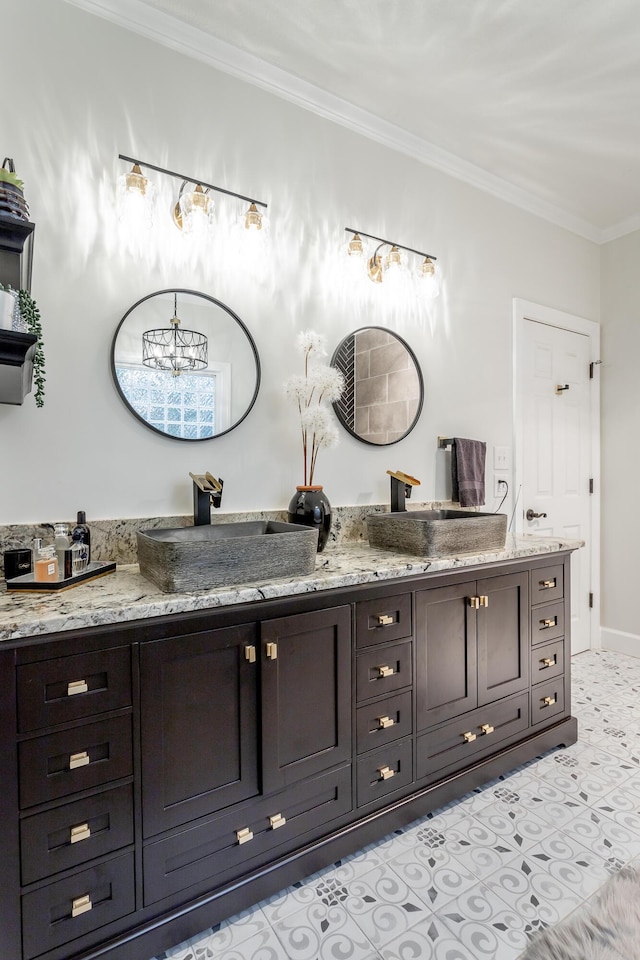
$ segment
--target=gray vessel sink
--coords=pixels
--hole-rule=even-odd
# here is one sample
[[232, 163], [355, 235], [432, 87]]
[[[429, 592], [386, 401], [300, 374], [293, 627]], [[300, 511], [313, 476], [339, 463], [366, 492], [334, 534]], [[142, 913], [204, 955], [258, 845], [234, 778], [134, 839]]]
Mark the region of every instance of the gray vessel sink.
[[369, 544], [374, 547], [416, 556], [439, 558], [464, 554], [480, 554], [503, 549], [506, 541], [507, 515], [457, 510], [418, 510], [416, 511], [394, 512], [368, 515], [366, 520]]
[[302, 576], [313, 572], [317, 553], [318, 533], [316, 529], [284, 522], [254, 520], [187, 527], [150, 529], [137, 532], [137, 544], [140, 572], [165, 592], [187, 592], [281, 578]]

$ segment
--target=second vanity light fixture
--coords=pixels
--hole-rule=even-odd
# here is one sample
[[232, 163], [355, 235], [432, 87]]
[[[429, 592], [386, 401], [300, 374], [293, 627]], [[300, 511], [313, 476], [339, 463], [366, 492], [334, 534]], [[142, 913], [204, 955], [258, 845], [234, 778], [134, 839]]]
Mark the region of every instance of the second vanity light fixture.
[[214, 201], [210, 195], [210, 191], [236, 198], [249, 204], [243, 216], [243, 226], [248, 232], [259, 233], [265, 229], [267, 204], [256, 199], [153, 164], [120, 154], [119, 159], [133, 165], [130, 171], [120, 176], [118, 180], [118, 194], [122, 216], [136, 220], [147, 226], [152, 224], [156, 190], [153, 184], [145, 175], [142, 168], [183, 181], [172, 209], [173, 221], [183, 233], [206, 236], [213, 225]]
[[[439, 292], [439, 280], [434, 256], [408, 247], [393, 241], [368, 234], [360, 230], [345, 227], [345, 231], [353, 236], [346, 247], [347, 256], [357, 259], [361, 259], [371, 280], [378, 284], [393, 276], [400, 277], [408, 272], [401, 250], [424, 258], [414, 274], [428, 297], [436, 297]], [[377, 242], [374, 252], [369, 257], [361, 237]], [[390, 248], [385, 256], [381, 251], [386, 247]]]

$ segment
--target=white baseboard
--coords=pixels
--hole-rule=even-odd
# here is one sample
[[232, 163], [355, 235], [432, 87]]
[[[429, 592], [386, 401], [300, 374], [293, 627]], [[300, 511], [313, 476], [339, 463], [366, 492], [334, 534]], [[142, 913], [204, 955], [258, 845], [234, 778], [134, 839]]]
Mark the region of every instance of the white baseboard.
[[603, 627], [601, 629], [601, 648], [604, 650], [609, 650], [618, 652], [637, 657], [640, 657], [640, 636], [633, 634]]

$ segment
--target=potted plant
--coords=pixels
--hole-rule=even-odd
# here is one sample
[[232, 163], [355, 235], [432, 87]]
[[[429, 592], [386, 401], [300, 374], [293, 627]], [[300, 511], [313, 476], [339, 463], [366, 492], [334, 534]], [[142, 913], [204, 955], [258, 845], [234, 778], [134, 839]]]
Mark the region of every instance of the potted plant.
[[318, 551], [322, 551], [327, 541], [331, 526], [331, 506], [321, 485], [313, 485], [317, 458], [320, 448], [333, 446], [338, 443], [338, 433], [329, 404], [338, 400], [344, 389], [344, 378], [341, 372], [331, 366], [315, 362], [315, 356], [325, 354], [324, 338], [312, 331], [305, 331], [298, 336], [298, 344], [304, 356], [304, 374], [291, 377], [285, 383], [286, 396], [297, 404], [300, 419], [303, 459], [303, 470], [304, 484], [296, 487], [296, 493], [289, 504], [288, 513], [289, 522], [315, 527], [319, 530]]
[[0, 214], [28, 221], [29, 217], [29, 210], [23, 194], [24, 182], [16, 175], [14, 163], [11, 158], [5, 158], [0, 169]]
[[[17, 300], [17, 313], [24, 332], [27, 332], [37, 337], [36, 349], [33, 359], [33, 380], [35, 384], [35, 391], [34, 398], [37, 407], [41, 408], [44, 404], [45, 360], [40, 312], [35, 301], [27, 290], [22, 289], [18, 291], [12, 290], [10, 285], [4, 285], [0, 283], [0, 328], [12, 330], [15, 311], [15, 305]], [[1, 312], [5, 301], [10, 303], [11, 313], [11, 323], [5, 326], [1, 321]]]

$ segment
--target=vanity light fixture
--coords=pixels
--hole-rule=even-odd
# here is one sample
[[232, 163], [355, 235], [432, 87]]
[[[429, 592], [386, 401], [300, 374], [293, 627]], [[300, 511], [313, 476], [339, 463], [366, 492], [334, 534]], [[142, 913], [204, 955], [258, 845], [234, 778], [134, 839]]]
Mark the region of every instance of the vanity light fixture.
[[182, 328], [177, 313], [177, 294], [174, 294], [174, 314], [168, 327], [146, 330], [142, 336], [142, 361], [144, 365], [154, 369], [166, 371], [177, 377], [183, 372], [206, 368], [208, 363], [208, 341], [205, 335], [193, 330]]
[[[345, 227], [345, 231], [353, 235], [347, 246], [347, 254], [352, 257], [361, 258], [366, 262], [366, 268], [370, 279], [376, 283], [381, 283], [392, 276], [397, 276], [399, 280], [403, 273], [408, 272], [401, 250], [425, 258], [415, 274], [425, 288], [425, 292], [429, 296], [437, 295], [436, 257], [392, 241], [372, 235], [350, 228]], [[367, 257], [362, 239], [364, 237], [376, 241], [377, 245], [372, 255]], [[385, 256], [381, 251], [386, 247], [390, 248]]]
[[177, 199], [172, 208], [173, 222], [186, 234], [207, 234], [213, 223], [214, 199], [209, 195], [211, 191], [248, 202], [249, 206], [243, 217], [244, 227], [252, 233], [257, 233], [263, 229], [267, 204], [254, 198], [208, 183], [201, 179], [184, 175], [150, 163], [120, 154], [118, 159], [134, 165], [131, 172], [120, 177], [118, 183], [118, 191], [120, 200], [133, 197], [136, 204], [141, 208], [145, 202], [146, 209], [150, 208], [155, 191], [152, 185], [142, 172], [142, 168], [182, 181]]

